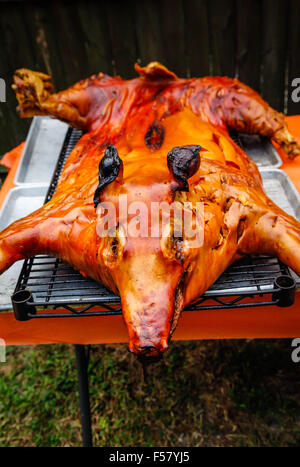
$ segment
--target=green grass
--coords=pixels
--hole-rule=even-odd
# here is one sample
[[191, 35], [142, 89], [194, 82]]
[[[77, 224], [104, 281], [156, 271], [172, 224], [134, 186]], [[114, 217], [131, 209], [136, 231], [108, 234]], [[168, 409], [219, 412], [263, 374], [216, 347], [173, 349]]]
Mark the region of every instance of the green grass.
[[[128, 353], [126, 344], [92, 346], [89, 370], [94, 439], [96, 446], [294, 446], [300, 444], [300, 365], [291, 362], [291, 340], [240, 340], [234, 341], [174, 342], [162, 361], [150, 366], [145, 383], [143, 376], [143, 370], [136, 358]], [[7, 348], [7, 363], [0, 363], [0, 446], [77, 446], [81, 445], [75, 357], [73, 347], [68, 345], [41, 345], [35, 347], [23, 346]]]

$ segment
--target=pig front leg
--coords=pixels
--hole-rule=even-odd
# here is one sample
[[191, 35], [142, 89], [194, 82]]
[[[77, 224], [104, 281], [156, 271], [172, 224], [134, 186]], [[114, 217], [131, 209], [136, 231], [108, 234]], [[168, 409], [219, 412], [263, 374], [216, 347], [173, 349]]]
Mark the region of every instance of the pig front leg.
[[238, 251], [244, 254], [264, 254], [277, 256], [281, 261], [295, 271], [300, 276], [300, 223], [295, 219], [284, 212], [269, 200], [269, 209], [262, 214], [253, 219], [251, 228], [248, 228], [246, 218], [244, 232], [239, 240]]
[[48, 204], [24, 218], [16, 221], [9, 226], [0, 233], [0, 275], [17, 261], [32, 257], [38, 254], [44, 254], [54, 252], [58, 237], [63, 227], [57, 218], [52, 214], [50, 202]]

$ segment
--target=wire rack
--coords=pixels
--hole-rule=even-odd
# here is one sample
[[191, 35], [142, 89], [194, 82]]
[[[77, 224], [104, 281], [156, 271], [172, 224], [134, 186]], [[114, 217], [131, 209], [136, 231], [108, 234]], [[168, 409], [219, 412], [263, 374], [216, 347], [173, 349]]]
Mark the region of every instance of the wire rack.
[[[39, 255], [24, 262], [12, 299], [15, 315], [18, 320], [27, 320], [33, 318], [96, 316], [118, 315], [122, 313], [120, 298], [103, 286], [95, 281], [84, 277], [70, 266], [58, 259], [45, 255]], [[295, 281], [292, 277], [288, 268], [276, 258], [265, 256], [248, 256], [235, 263], [223, 273], [217, 281], [195, 302], [187, 307], [186, 310], [201, 310], [251, 307], [265, 305], [276, 305], [284, 307], [293, 304], [296, 285]], [[49, 201], [55, 192], [58, 181], [66, 160], [82, 134], [79, 130], [69, 128], [67, 133], [45, 201]], [[238, 134], [230, 133], [236, 143], [241, 145]]]

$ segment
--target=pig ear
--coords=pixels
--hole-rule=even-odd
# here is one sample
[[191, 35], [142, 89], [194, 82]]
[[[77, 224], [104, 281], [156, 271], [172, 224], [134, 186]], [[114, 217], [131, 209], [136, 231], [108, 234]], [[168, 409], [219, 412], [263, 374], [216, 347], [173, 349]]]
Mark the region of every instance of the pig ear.
[[116, 147], [110, 144], [106, 149], [104, 155], [99, 164], [99, 184], [95, 192], [94, 197], [94, 205], [96, 209], [100, 201], [100, 194], [105, 187], [112, 182], [117, 178], [120, 172], [122, 173], [123, 167], [123, 163], [118, 154]]
[[155, 61], [156, 62], [150, 62], [147, 66], [143, 67], [141, 67], [137, 62], [135, 65], [135, 70], [143, 77], [148, 80], [162, 80], [169, 81], [178, 80], [176, 74], [169, 70], [164, 66], [160, 63]]
[[168, 167], [170, 171], [173, 175], [175, 179], [179, 182], [179, 186], [177, 189], [180, 191], [189, 191], [189, 187], [187, 179], [193, 176], [197, 171], [200, 165], [200, 157], [199, 153], [201, 148], [199, 145], [189, 145], [187, 146], [175, 147], [168, 153], [167, 157], [167, 161]]

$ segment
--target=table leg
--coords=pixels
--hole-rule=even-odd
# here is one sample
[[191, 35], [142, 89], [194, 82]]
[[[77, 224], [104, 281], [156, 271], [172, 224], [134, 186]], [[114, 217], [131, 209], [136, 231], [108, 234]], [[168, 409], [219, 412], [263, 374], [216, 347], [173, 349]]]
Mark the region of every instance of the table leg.
[[77, 366], [79, 395], [80, 409], [82, 432], [83, 447], [92, 447], [92, 436], [91, 419], [90, 406], [89, 395], [88, 372], [88, 357], [84, 345], [75, 345], [75, 350]]

